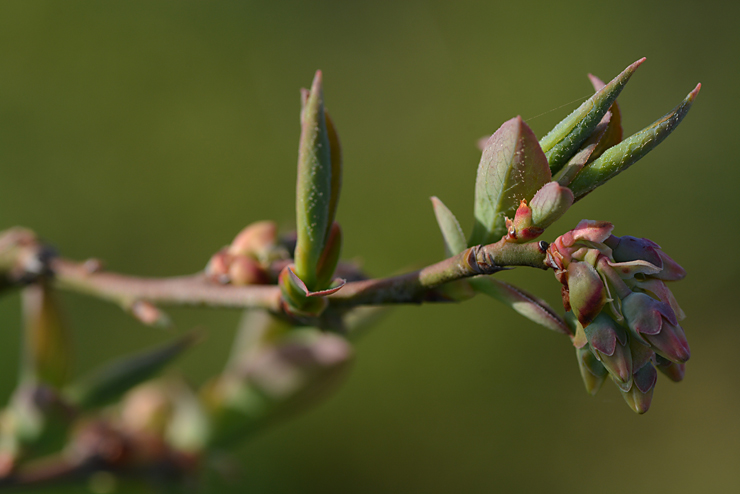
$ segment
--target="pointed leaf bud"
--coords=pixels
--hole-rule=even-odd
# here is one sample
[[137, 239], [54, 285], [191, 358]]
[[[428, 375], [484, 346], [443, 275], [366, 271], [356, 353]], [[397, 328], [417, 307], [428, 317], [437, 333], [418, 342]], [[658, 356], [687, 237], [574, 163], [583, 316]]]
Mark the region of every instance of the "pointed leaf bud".
[[152, 378], [194, 344], [199, 338], [198, 333], [192, 332], [158, 347], [127, 356], [106, 365], [74, 384], [67, 392], [68, 397], [81, 408], [86, 409], [97, 408], [108, 404], [116, 400], [128, 391], [139, 384]]
[[608, 84], [597, 92], [572, 113], [562, 121], [549, 133], [539, 142], [547, 156], [553, 174], [557, 172], [571, 157], [585, 140], [590, 136], [637, 68], [645, 61], [644, 57], [629, 66], [620, 74]]
[[646, 128], [624, 140], [619, 144], [608, 149], [597, 159], [583, 168], [569, 186], [577, 201], [593, 190], [606, 182], [639, 160], [664, 140], [678, 126], [690, 109], [700, 89], [700, 83], [676, 108]]
[[551, 176], [547, 160], [532, 131], [520, 117], [515, 117], [502, 125], [490, 138], [482, 155], [477, 174], [475, 194], [475, 223], [469, 245], [487, 244], [499, 240], [506, 232], [505, 217], [514, 217], [517, 208], [523, 199], [531, 199], [542, 186], [551, 180]]
[[[616, 99], [612, 104], [608, 113], [611, 114], [609, 120], [608, 125], [603, 136], [599, 141], [596, 148], [593, 152], [590, 159], [598, 158], [605, 150], [621, 142], [623, 135], [623, 130], [621, 124], [621, 111]], [[604, 81], [591, 74], [587, 74], [593, 86], [595, 91], [601, 90], [605, 85]]]
[[70, 373], [72, 351], [69, 330], [65, 327], [54, 292], [46, 281], [25, 287], [22, 292], [24, 321], [24, 336], [25, 356], [23, 366], [24, 370], [28, 377], [55, 388], [59, 388], [66, 384]]
[[296, 206], [297, 220], [297, 242], [295, 252], [295, 263], [298, 276], [313, 290], [322, 288], [317, 285], [316, 274], [316, 266], [324, 250], [327, 235], [332, 222], [333, 213], [331, 209], [333, 183], [332, 178], [331, 145], [329, 139], [323, 102], [322, 79], [321, 71], [317, 71], [311, 90], [302, 112], [302, 127], [299, 150]]

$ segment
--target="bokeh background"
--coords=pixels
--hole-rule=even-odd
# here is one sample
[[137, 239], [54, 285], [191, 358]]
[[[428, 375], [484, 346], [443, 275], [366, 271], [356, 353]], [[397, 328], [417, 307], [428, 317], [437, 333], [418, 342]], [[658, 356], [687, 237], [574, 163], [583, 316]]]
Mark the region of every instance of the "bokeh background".
[[[740, 336], [737, 320], [739, 170], [737, 155], [738, 6], [734, 3], [681, 1], [565, 2], [436, 1], [122, 2], [8, 0], [0, 3], [0, 227], [30, 226], [71, 258], [101, 257], [112, 270], [154, 276], [195, 272], [248, 222], [271, 218], [292, 229], [300, 86], [308, 86], [316, 69], [324, 70], [326, 101], [342, 138], [345, 160], [344, 187], [338, 217], [345, 231], [345, 258], [361, 259], [368, 272], [381, 276], [441, 259], [443, 250], [428, 197], [436, 194], [456, 213], [466, 231], [470, 230], [478, 139], [519, 113], [540, 137], [591, 93], [587, 72], [609, 79], [642, 55], [648, 58], [620, 97], [626, 134], [635, 132], [670, 110], [700, 81], [704, 88], [679, 130], [640, 163], [580, 203], [547, 232], [554, 238], [583, 218], [613, 221], [616, 232], [654, 239], [690, 273], [673, 291], [689, 316], [684, 325], [693, 351], [685, 381], [676, 385], [660, 377], [649, 414], [636, 416], [609, 382], [594, 399], [584, 391], [570, 343], [482, 296], [463, 304], [397, 308], [357, 342], [357, 360], [349, 379], [334, 396], [301, 416], [264, 432], [233, 451], [243, 476], [234, 484], [212, 478], [207, 492], [331, 493], [646, 492], [737, 492], [740, 488], [740, 401], [737, 358]], [[71, 294], [63, 299], [75, 331], [78, 374], [114, 356], [170, 338], [168, 333], [140, 326], [113, 306]], [[225, 359], [239, 313], [183, 309], [171, 311], [180, 329], [207, 327], [209, 339], [180, 362], [179, 369], [196, 384], [218, 370]], [[0, 299], [0, 399], [8, 398], [17, 375], [19, 338], [18, 296]], [[553, 275], [520, 269], [504, 274], [557, 305], [560, 288]]]

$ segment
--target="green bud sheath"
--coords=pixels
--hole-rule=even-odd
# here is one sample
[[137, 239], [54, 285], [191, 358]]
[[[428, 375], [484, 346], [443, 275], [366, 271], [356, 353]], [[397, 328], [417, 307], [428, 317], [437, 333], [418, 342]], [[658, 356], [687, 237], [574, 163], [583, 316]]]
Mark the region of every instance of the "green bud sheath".
[[663, 117], [644, 129], [605, 151], [599, 158], [584, 167], [568, 187], [573, 191], [576, 200], [580, 199], [593, 190], [606, 182], [639, 160], [664, 140], [678, 126], [690, 109], [702, 85], [698, 84], [677, 107]]
[[316, 267], [323, 252], [328, 230], [331, 224], [332, 180], [331, 146], [323, 103], [322, 78], [321, 72], [317, 71], [309, 94], [302, 111], [302, 128], [299, 147], [298, 172], [296, 200], [297, 238], [295, 257], [296, 274], [310, 290], [317, 290]]
[[329, 230], [329, 235], [326, 242], [324, 251], [317, 265], [317, 285], [323, 289], [327, 288], [332, 284], [334, 273], [341, 254], [342, 238], [342, 232], [339, 224], [335, 222]]
[[581, 105], [572, 113], [553, 128], [539, 143], [547, 156], [552, 173], [557, 173], [591, 134], [609, 109], [636, 69], [645, 61], [644, 57], [629, 66], [620, 74]]

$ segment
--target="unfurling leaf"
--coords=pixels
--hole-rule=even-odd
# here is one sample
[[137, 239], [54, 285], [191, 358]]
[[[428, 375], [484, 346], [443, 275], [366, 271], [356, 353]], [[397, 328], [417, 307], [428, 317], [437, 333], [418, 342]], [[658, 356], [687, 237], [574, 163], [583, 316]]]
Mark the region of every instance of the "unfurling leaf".
[[644, 156], [666, 138], [678, 125], [689, 111], [701, 87], [699, 83], [676, 108], [649, 126], [607, 150], [597, 159], [583, 168], [569, 186], [574, 194], [576, 201], [629, 167]]
[[522, 200], [531, 199], [538, 190], [552, 178], [547, 160], [533, 132], [520, 117], [515, 117], [502, 125], [489, 139], [483, 152], [477, 174], [474, 211], [475, 223], [469, 242], [470, 246], [498, 241], [506, 232], [505, 217], [513, 217]]
[[547, 156], [553, 174], [557, 173], [591, 134], [609, 109], [636, 69], [644, 62], [645, 57], [628, 66], [625, 70], [609, 83], [598, 91], [578, 108], [553, 128], [539, 143]]

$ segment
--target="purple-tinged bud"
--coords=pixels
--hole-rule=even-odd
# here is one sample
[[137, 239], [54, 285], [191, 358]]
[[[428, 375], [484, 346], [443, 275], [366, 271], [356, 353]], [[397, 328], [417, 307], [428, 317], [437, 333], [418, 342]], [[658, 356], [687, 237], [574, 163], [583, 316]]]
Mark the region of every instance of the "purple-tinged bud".
[[588, 344], [582, 348], [576, 348], [576, 355], [579, 367], [580, 373], [587, 391], [593, 396], [598, 392], [608, 374], [607, 370], [589, 349]]
[[633, 385], [629, 391], [621, 390], [624, 398], [628, 405], [638, 414], [644, 414], [650, 408], [654, 387], [657, 380], [657, 372], [650, 361], [637, 370], [633, 376]]
[[606, 294], [601, 278], [593, 267], [586, 263], [582, 262], [571, 262], [567, 270], [567, 283], [569, 302], [570, 307], [576, 316], [579, 322], [585, 327], [595, 319], [607, 301]]
[[649, 408], [657, 375], [656, 366], [673, 380], [681, 380], [690, 352], [683, 330], [678, 323], [685, 315], [664, 282], [666, 278], [679, 279], [684, 275], [683, 269], [662, 252], [657, 244], [647, 239], [612, 236], [612, 224], [583, 220], [576, 228], [557, 238], [548, 248], [546, 261], [562, 284], [564, 307], [573, 311], [569, 323], [574, 329], [572, 341], [580, 357], [587, 348], [608, 372], [632, 409], [642, 414]]
[[651, 346], [655, 352], [676, 363], [684, 363], [689, 359], [690, 355], [689, 347], [682, 328], [678, 324], [675, 314], [668, 304], [654, 299], [645, 293], [634, 292], [623, 300], [622, 309], [628, 325], [633, 334]]
[[678, 382], [682, 381], [685, 375], [685, 364], [683, 363], [678, 364], [670, 361], [656, 354], [656, 368], [674, 382]]
[[661, 331], [656, 335], [645, 334], [644, 336], [656, 353], [675, 363], [682, 364], [689, 360], [690, 356], [690, 349], [683, 330], [680, 325], [673, 325], [667, 321], [664, 321]]
[[643, 335], [655, 335], [659, 333], [663, 326], [663, 321], [666, 320], [675, 325], [677, 322], [674, 314], [669, 305], [654, 299], [645, 293], [634, 292], [622, 300], [622, 310], [628, 326], [634, 335], [641, 339]]
[[595, 320], [584, 329], [591, 350], [613, 377], [623, 383], [628, 383], [632, 375], [632, 358], [626, 333], [612, 318], [602, 312]]
[[656, 251], [660, 246], [647, 239], [628, 236], [619, 237], [611, 235], [604, 243], [612, 249], [614, 260], [618, 262], [627, 262], [637, 260], [641, 260], [646, 261], [662, 269], [662, 263]]
[[662, 260], [663, 266], [663, 270], [654, 277], [666, 281], [677, 281], [683, 279], [686, 275], [686, 270], [682, 267], [666, 254], [662, 250], [658, 250], [658, 254]]

